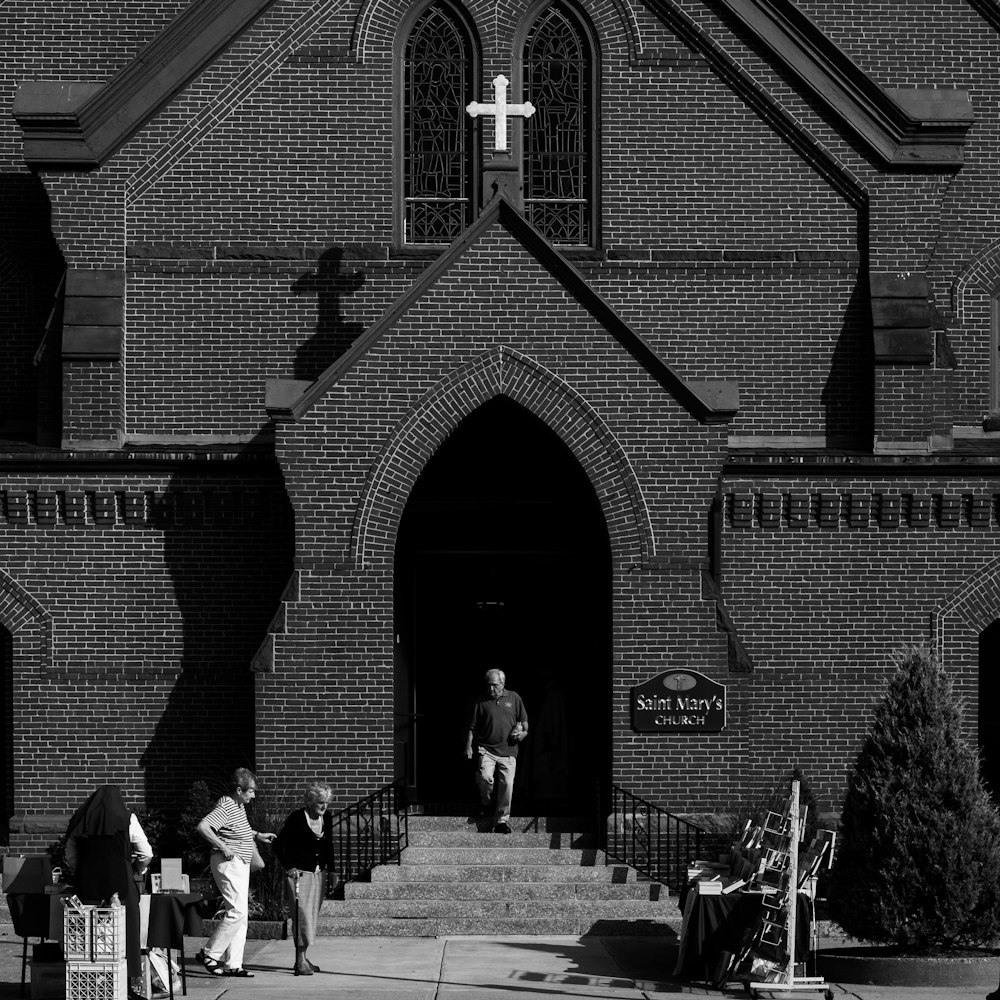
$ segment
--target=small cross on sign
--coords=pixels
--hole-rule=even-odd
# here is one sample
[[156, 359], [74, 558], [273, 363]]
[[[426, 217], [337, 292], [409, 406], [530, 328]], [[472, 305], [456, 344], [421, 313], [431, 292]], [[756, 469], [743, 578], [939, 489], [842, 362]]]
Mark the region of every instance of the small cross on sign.
[[490, 104], [471, 102], [466, 109], [469, 115], [474, 118], [480, 115], [495, 117], [495, 138], [494, 151], [507, 151], [507, 119], [508, 115], [530, 118], [536, 110], [530, 102], [515, 104], [507, 104], [506, 94], [509, 81], [502, 74], [493, 79], [495, 94], [495, 102]]

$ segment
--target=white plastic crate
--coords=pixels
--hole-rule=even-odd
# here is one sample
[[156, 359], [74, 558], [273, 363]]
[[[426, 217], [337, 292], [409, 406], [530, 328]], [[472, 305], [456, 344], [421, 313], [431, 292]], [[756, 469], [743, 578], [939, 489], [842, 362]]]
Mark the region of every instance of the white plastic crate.
[[123, 959], [115, 962], [66, 962], [66, 985], [65, 996], [66, 1000], [127, 1000], [128, 986], [127, 960]]
[[65, 958], [68, 962], [116, 962], [126, 957], [125, 927], [125, 906], [113, 906], [84, 906], [82, 911], [64, 909], [63, 930], [63, 947]]

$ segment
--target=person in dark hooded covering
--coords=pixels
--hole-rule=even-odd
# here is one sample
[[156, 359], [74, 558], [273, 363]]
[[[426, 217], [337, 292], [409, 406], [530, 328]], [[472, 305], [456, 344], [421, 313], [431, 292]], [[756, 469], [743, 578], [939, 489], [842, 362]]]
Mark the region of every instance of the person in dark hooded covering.
[[139, 893], [134, 874], [144, 874], [152, 858], [152, 850], [137, 818], [125, 805], [119, 788], [114, 785], [104, 785], [96, 789], [72, 817], [68, 826], [65, 854], [66, 862], [73, 872], [73, 887], [83, 903], [95, 904], [106, 903], [115, 892], [125, 907], [126, 952], [130, 982], [130, 994], [142, 994], [142, 967], [140, 947]]

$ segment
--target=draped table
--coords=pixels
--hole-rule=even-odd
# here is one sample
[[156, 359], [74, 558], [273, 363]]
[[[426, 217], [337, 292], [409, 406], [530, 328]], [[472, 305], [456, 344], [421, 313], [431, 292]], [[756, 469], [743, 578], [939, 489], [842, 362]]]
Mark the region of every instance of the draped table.
[[[63, 911], [59, 891], [52, 892], [8, 893], [6, 897], [15, 933], [22, 938], [22, 961], [20, 994], [24, 995], [26, 978], [28, 937], [37, 937], [43, 940], [60, 941], [62, 937], [62, 917]], [[67, 885], [65, 891], [71, 891]]]
[[[680, 899], [683, 916], [680, 948], [674, 974], [720, 987], [725, 984], [731, 956], [739, 951], [746, 932], [758, 925], [763, 907], [762, 894], [738, 891], [728, 894], [702, 895], [686, 887]], [[809, 953], [812, 904], [808, 894], [799, 892], [797, 899], [795, 961], [806, 962]]]
[[146, 949], [160, 948], [166, 950], [168, 971], [168, 991], [173, 998], [173, 976], [170, 972], [170, 955], [173, 950], [178, 951], [182, 983], [182, 994], [187, 995], [186, 974], [183, 956], [183, 939], [185, 935], [200, 937], [203, 933], [202, 919], [197, 907], [204, 897], [199, 893], [146, 893], [140, 897], [140, 943]]

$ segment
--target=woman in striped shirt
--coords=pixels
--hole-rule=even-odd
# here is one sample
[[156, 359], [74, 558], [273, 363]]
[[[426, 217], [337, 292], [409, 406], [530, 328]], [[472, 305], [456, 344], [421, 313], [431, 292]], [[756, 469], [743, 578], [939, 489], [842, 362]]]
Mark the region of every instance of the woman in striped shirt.
[[255, 831], [250, 827], [245, 808], [256, 796], [256, 777], [249, 769], [239, 768], [233, 774], [231, 792], [219, 799], [212, 811], [201, 820], [197, 828], [199, 832], [212, 846], [211, 869], [226, 906], [225, 913], [198, 958], [211, 974], [245, 977], [253, 977], [242, 965], [247, 934], [250, 866], [256, 842], [271, 843], [277, 835]]

